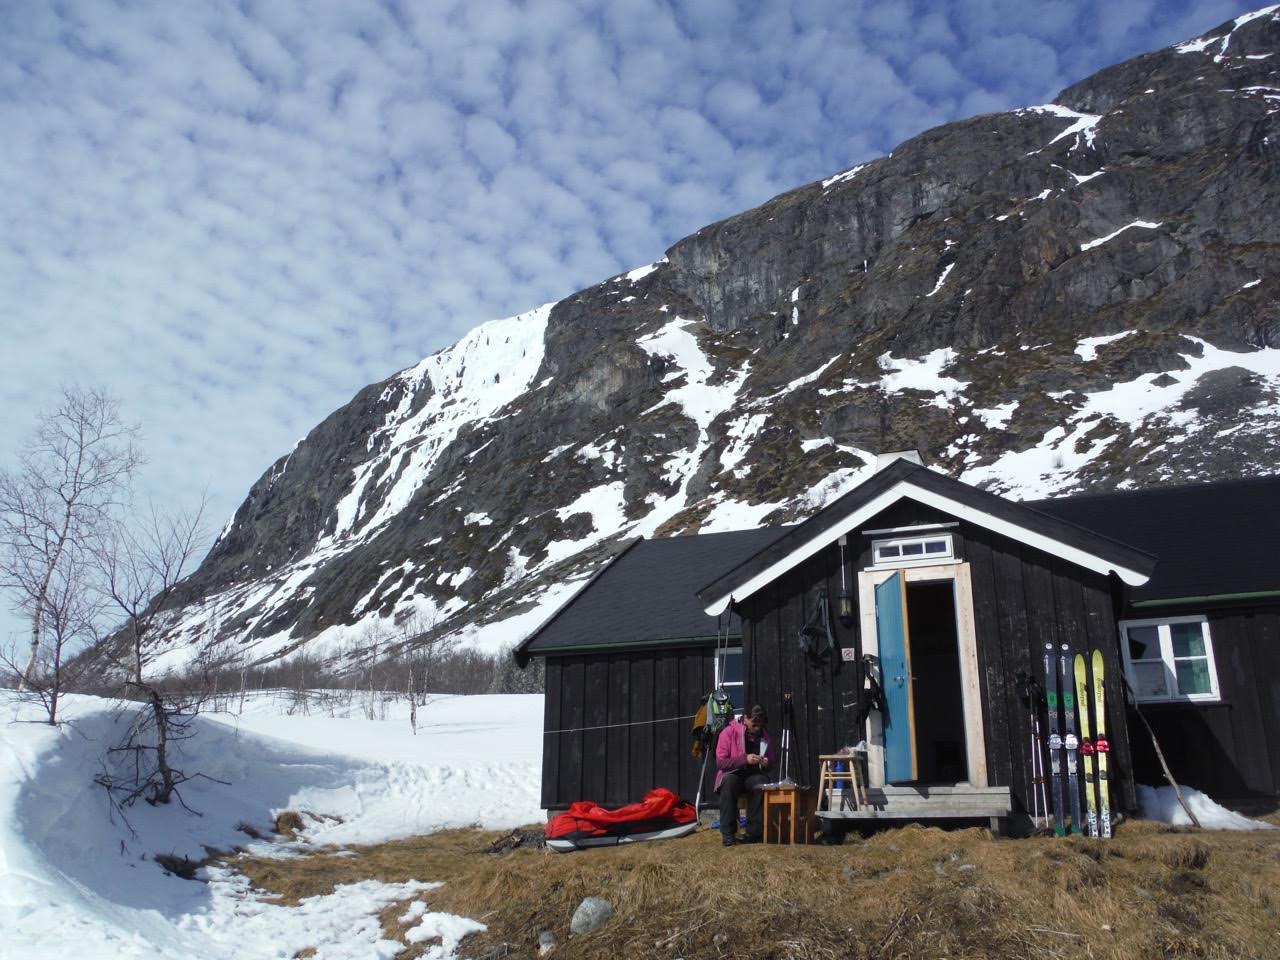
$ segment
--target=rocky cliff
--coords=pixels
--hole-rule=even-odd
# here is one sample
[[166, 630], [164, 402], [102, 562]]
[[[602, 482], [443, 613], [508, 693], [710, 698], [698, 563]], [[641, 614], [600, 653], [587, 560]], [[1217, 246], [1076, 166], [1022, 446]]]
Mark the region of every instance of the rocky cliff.
[[1063, 91], [1052, 104], [965, 120], [922, 133], [882, 158], [803, 187], [683, 239], [658, 263], [609, 280], [528, 314], [482, 326], [453, 346], [363, 391], [316, 428], [257, 482], [183, 592], [184, 610], [155, 654], [156, 669], [182, 665], [197, 644], [217, 643], [248, 659], [277, 658], [302, 645], [328, 652], [380, 638], [409, 643], [424, 630], [465, 634], [481, 646], [509, 642], [546, 615], [623, 537], [725, 529], [801, 518], [867, 475], [876, 452], [914, 447], [955, 477], [1018, 497], [1275, 471], [1280, 440], [1280, 14], [1273, 8], [1217, 27], [1202, 38], [1112, 67]]

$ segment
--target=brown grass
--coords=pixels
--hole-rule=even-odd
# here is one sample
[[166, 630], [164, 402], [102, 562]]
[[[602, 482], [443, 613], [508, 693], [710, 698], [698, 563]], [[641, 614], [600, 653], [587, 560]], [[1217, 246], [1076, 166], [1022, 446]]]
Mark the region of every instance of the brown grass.
[[[465, 944], [466, 957], [535, 957], [539, 930], [551, 929], [559, 942], [555, 960], [598, 957], [829, 958], [991, 957], [1280, 959], [1280, 832], [1192, 832], [1145, 823], [1129, 823], [1114, 840], [1058, 839], [994, 840], [985, 829], [947, 831], [915, 825], [850, 840], [842, 847], [722, 847], [714, 830], [679, 840], [565, 854], [523, 848], [499, 857], [487, 852], [500, 834], [460, 830], [288, 861], [237, 857], [229, 861], [259, 887], [291, 903], [361, 879], [444, 881], [445, 886], [425, 895], [432, 909], [462, 914], [487, 924], [490, 929]], [[592, 894], [612, 900], [616, 917], [597, 932], [570, 939], [567, 925], [580, 900]], [[401, 938], [402, 903], [382, 913], [387, 935]], [[429, 945], [418, 945], [398, 956], [415, 958]]]

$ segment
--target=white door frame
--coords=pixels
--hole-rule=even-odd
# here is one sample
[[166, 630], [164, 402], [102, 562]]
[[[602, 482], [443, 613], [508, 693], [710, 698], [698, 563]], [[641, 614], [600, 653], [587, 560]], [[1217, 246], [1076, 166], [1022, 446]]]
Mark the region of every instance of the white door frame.
[[[897, 568], [875, 568], [859, 572], [858, 580], [862, 652], [879, 657], [874, 588], [895, 573], [900, 573], [906, 583], [952, 580], [956, 618], [967, 763], [970, 784], [977, 787], [988, 787], [984, 730], [970, 567], [969, 563], [948, 563]], [[883, 718], [879, 711], [873, 710], [868, 716], [868, 775], [870, 786], [885, 786]]]

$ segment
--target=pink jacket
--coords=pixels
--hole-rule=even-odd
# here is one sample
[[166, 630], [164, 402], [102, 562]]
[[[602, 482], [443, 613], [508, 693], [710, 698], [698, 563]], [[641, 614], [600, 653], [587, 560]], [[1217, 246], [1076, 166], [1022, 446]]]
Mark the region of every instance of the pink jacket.
[[[716, 761], [717, 773], [715, 781], [715, 790], [719, 789], [725, 773], [737, 770], [747, 765], [745, 744], [746, 726], [741, 720], [734, 719], [721, 731], [716, 748]], [[763, 773], [769, 773], [774, 767], [776, 760], [776, 750], [767, 729], [762, 729], [760, 733], [762, 751], [767, 761], [767, 765], [759, 770]]]

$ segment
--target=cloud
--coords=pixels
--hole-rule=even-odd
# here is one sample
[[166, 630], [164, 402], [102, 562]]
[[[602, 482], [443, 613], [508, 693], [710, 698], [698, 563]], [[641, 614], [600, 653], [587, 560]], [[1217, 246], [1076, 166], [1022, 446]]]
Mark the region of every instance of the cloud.
[[335, 4], [67, 0], [60, 4], [10, 4], [0, 10], [0, 335], [1, 452], [7, 456], [64, 379], [115, 388], [149, 436], [148, 491], [168, 501], [209, 486], [218, 522], [233, 510], [254, 479], [312, 426], [359, 390], [451, 342], [480, 321], [516, 313], [648, 261], [700, 226], [877, 155], [932, 125], [973, 112], [1034, 103], [1117, 58], [1185, 38], [1248, 8], [1220, 0], [1128, 7], [1092, 2], [813, 0], [758, 4], [720, 0], [522, 0], [415, 5], [398, 0], [356, 0]]

